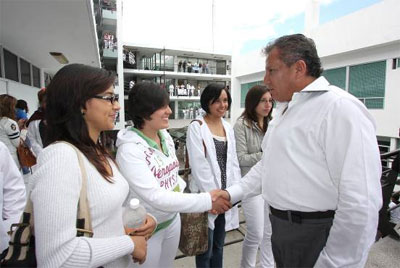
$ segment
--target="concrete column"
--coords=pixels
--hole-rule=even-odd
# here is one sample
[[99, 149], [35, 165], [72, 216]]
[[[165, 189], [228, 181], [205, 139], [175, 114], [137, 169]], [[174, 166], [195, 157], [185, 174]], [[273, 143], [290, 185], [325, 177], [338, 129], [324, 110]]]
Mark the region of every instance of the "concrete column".
[[311, 35], [312, 31], [319, 25], [319, 0], [309, 0], [306, 7], [305, 14], [305, 29], [304, 31], [306, 36], [307, 36]]

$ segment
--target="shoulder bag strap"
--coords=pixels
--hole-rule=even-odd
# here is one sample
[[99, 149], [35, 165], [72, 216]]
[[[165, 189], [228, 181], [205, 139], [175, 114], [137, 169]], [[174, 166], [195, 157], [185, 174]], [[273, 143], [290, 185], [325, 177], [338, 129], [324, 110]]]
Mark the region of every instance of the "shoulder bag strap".
[[72, 144], [64, 141], [62, 142], [69, 145], [76, 151], [81, 172], [82, 178], [82, 184], [81, 188], [79, 201], [78, 205], [77, 226], [77, 236], [82, 236], [91, 237], [93, 236], [93, 232], [89, 208], [89, 204], [87, 196], [87, 175], [85, 166], [83, 160], [82, 153]]

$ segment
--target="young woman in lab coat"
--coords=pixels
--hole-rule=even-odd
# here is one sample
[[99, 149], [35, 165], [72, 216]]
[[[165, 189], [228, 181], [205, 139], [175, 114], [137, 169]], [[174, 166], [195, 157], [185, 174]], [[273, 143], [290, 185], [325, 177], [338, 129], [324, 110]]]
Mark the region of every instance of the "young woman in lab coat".
[[[224, 85], [216, 84], [210, 84], [204, 89], [200, 100], [202, 108], [207, 114], [198, 118], [202, 123], [195, 121], [189, 125], [187, 135], [187, 146], [193, 179], [191, 185], [192, 191], [206, 192], [216, 188], [220, 189], [224, 189], [238, 182], [241, 177], [238, 159], [236, 153], [236, 147], [233, 128], [222, 118], [229, 109], [231, 102], [231, 98], [229, 92]], [[225, 239], [225, 232], [239, 227], [238, 211], [235, 207], [223, 214], [215, 215], [209, 214], [208, 221], [209, 229], [208, 244], [209, 246], [208, 251], [200, 255], [196, 256], [196, 267], [222, 267], [224, 239]]]

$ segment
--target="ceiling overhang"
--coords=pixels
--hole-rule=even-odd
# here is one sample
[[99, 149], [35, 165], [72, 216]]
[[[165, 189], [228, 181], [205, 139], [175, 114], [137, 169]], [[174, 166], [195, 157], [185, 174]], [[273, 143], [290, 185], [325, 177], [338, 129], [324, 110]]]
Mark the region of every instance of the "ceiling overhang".
[[93, 1], [88, 0], [0, 0], [0, 44], [5, 48], [48, 73], [53, 74], [59, 70], [63, 65], [58, 62], [48, 52], [59, 52], [63, 53], [70, 63], [81, 63], [93, 66], [100, 67], [100, 62], [97, 37], [93, 9]]

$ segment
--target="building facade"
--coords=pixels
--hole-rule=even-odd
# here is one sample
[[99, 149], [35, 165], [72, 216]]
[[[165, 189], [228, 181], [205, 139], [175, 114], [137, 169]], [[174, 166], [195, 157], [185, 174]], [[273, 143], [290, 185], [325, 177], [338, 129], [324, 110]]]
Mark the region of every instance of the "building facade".
[[[306, 35], [310, 37], [315, 41], [324, 70], [323, 74], [331, 84], [338, 86], [352, 94], [365, 104], [377, 122], [377, 136], [381, 152], [392, 150], [400, 147], [400, 107], [399, 103], [400, 97], [400, 21], [398, 17], [400, 6], [397, 0], [384, 0], [376, 4], [322, 25], [314, 26], [310, 29], [306, 29]], [[234, 68], [233, 67], [232, 89], [234, 93], [232, 120], [236, 120], [244, 108], [244, 99], [249, 88], [258, 83], [263, 83], [265, 60], [258, 51], [244, 57], [233, 54]]]

